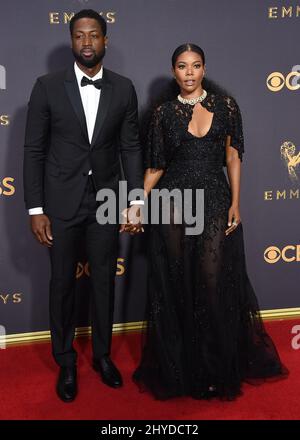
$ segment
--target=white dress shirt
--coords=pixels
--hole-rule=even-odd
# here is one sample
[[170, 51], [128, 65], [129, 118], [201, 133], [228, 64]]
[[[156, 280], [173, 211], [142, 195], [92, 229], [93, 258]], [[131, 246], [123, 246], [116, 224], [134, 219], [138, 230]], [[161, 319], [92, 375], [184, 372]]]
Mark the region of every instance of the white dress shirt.
[[[94, 85], [87, 85], [83, 87], [81, 85], [81, 81], [84, 76], [89, 77], [76, 65], [78, 64], [74, 63], [74, 68], [77, 81], [80, 93], [85, 115], [88, 133], [89, 140], [91, 145], [94, 130], [97, 113], [101, 94], [101, 90], [97, 89]], [[91, 78], [94, 81], [98, 79], [102, 79], [103, 75], [103, 65], [99, 72], [95, 76]]]
[[[90, 84], [83, 87], [81, 85], [81, 81], [84, 76], [88, 77], [78, 66], [75, 61], [74, 65], [74, 69], [76, 77], [84, 111], [85, 115], [88, 134], [89, 141], [91, 145], [98, 109], [100, 102], [101, 93], [101, 89], [97, 89], [94, 85]], [[43, 207], [37, 207], [29, 209], [29, 214], [32, 215], [43, 214]], [[98, 79], [102, 79], [103, 75], [103, 65], [100, 70], [96, 75], [91, 78], [94, 81]], [[131, 201], [129, 205], [136, 204], [144, 204], [143, 201], [138, 200], [136, 201]], [[91, 169], [88, 174], [91, 175], [92, 173]]]

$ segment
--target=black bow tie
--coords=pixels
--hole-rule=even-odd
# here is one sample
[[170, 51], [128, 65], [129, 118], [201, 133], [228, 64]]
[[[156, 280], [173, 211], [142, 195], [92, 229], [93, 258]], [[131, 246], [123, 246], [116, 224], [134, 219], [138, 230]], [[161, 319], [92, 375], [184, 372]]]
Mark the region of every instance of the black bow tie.
[[90, 79], [85, 76], [84, 76], [81, 81], [81, 86], [83, 87], [88, 85], [92, 85], [98, 89], [100, 90], [102, 87], [103, 83], [102, 79], [98, 79], [94, 81]]

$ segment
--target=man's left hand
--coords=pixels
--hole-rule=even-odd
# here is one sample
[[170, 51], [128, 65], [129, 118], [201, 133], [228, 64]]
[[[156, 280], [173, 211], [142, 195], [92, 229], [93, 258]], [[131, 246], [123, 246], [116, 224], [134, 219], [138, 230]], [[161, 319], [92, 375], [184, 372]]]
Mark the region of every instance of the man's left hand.
[[120, 233], [124, 232], [128, 232], [132, 235], [137, 234], [141, 232], [144, 232], [144, 229], [142, 225], [143, 221], [143, 219], [142, 210], [140, 205], [133, 205], [129, 208], [126, 208], [122, 213], [122, 214], [126, 220], [126, 223], [122, 224], [120, 227], [119, 231]]

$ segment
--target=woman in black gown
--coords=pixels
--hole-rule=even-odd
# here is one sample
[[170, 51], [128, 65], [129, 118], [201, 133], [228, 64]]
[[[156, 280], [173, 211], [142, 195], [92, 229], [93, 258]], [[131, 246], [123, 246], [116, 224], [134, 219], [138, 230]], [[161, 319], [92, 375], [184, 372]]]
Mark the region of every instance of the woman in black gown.
[[[142, 389], [149, 389], [157, 399], [165, 399], [177, 396], [190, 396], [201, 399], [216, 396], [225, 399], [232, 399], [241, 394], [241, 381], [256, 382], [266, 379], [285, 376], [287, 371], [281, 362], [273, 342], [266, 332], [260, 317], [257, 300], [246, 271], [242, 226], [239, 209], [240, 177], [241, 162], [244, 149], [241, 115], [236, 101], [232, 97], [204, 91], [201, 85], [205, 71], [205, 58], [202, 49], [192, 44], [185, 44], [176, 49], [172, 58], [173, 72], [181, 93], [176, 99], [164, 103], [155, 110], [150, 126], [146, 148], [145, 192], [149, 195], [152, 189], [204, 189], [204, 232], [199, 235], [186, 235], [186, 223], [175, 224], [174, 219], [176, 207], [170, 203], [171, 215], [171, 224], [151, 224], [148, 246], [149, 256], [147, 325], [141, 361], [133, 377]], [[222, 168], [225, 164], [227, 168], [229, 185]]]

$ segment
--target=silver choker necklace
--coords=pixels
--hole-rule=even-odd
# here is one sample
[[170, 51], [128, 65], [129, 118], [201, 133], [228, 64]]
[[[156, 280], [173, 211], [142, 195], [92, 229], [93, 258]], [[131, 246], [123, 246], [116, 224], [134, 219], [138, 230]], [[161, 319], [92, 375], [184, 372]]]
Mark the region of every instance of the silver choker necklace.
[[194, 105], [201, 102], [206, 98], [207, 94], [206, 90], [203, 89], [203, 92], [201, 96], [194, 98], [189, 98], [191, 99], [184, 98], [179, 94], [177, 97], [177, 98], [181, 103], [185, 104]]

